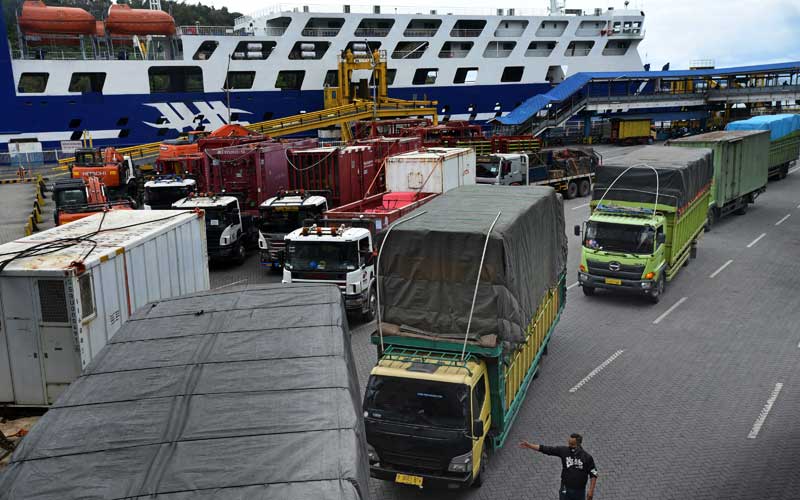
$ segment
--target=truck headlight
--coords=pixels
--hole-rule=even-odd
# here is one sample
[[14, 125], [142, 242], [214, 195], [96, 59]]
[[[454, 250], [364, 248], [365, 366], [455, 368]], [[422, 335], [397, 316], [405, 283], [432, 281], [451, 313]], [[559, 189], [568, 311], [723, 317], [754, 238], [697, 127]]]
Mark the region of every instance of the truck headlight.
[[228, 243], [228, 239], [230, 239], [226, 236], [222, 238], [222, 245], [227, 245]]
[[472, 468], [472, 450], [466, 454], [454, 457], [450, 462], [448, 466], [448, 471], [452, 472], [461, 473], [471, 472]]
[[367, 451], [368, 459], [370, 464], [375, 464], [379, 462], [379, 458], [377, 453], [374, 448], [374, 447], [367, 443]]

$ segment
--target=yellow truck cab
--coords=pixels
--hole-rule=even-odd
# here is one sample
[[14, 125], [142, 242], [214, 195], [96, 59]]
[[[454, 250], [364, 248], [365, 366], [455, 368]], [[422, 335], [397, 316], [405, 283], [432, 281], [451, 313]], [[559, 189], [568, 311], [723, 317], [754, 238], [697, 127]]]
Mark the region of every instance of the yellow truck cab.
[[[371, 444], [367, 446], [373, 476], [420, 487], [433, 485], [466, 486], [482, 482], [481, 470], [484, 465], [486, 432], [492, 425], [487, 366], [483, 361], [470, 355], [462, 361], [459, 354], [390, 347], [372, 371], [364, 399], [364, 411], [368, 426], [382, 427], [377, 445], [382, 451], [380, 458]], [[416, 451], [413, 455], [406, 454], [411, 440]], [[442, 470], [441, 474], [422, 472], [424, 468]], [[420, 462], [420, 450], [427, 456], [427, 463]], [[398, 472], [394, 465], [406, 466], [401, 470], [409, 473]], [[404, 435], [408, 438], [400, 440], [395, 438]]]

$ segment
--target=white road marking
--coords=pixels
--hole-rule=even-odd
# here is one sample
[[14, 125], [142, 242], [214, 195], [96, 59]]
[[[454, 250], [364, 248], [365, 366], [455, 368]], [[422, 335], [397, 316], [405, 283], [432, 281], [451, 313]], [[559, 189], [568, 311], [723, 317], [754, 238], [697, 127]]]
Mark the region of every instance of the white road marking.
[[589, 206], [589, 203], [585, 203], [574, 207], [572, 207], [572, 210], [576, 210], [581, 208]]
[[757, 244], [760, 240], [766, 236], [766, 233], [762, 233], [761, 235], [756, 238], [746, 246], [746, 248], [750, 248]]
[[755, 439], [764, 423], [771, 409], [783, 387], [783, 383], [776, 383], [775, 387], [757, 419], [754, 424], [748, 436], [749, 439]]
[[709, 274], [709, 278], [714, 278], [721, 272], [729, 265], [734, 261], [731, 259], [726, 262], [719, 268], [710, 275]]
[[791, 169], [790, 168], [787, 172], [787, 174], [789, 174], [793, 173], [799, 169], [800, 169], [800, 166], [796, 166]]
[[611, 356], [593, 370], [585, 377], [573, 387], [568, 392], [574, 393], [581, 387], [586, 384], [589, 380], [595, 376], [625, 351], [623, 350], [618, 350]]
[[775, 223], [775, 226], [778, 226], [786, 220], [792, 215], [790, 214], [788, 214]]
[[673, 305], [662, 314], [655, 320], [654, 319], [653, 324], [658, 324], [672, 312], [684, 302], [687, 300], [687, 297], [682, 297]]
[[237, 281], [223, 285], [220, 286], [213, 289], [213, 290], [217, 290], [233, 286], [248, 281], [248, 279], [244, 279]]
[[579, 285], [579, 282], [576, 282], [572, 284], [567, 287], [567, 290], [569, 290]]

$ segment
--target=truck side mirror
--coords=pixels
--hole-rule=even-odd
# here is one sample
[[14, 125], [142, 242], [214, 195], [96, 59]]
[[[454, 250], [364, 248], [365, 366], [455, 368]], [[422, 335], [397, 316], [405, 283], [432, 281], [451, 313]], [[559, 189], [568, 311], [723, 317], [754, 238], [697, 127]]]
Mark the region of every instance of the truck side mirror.
[[665, 233], [658, 233], [656, 237], [656, 241], [657, 245], [661, 245], [665, 243], [666, 241], [666, 237]]
[[581, 229], [580, 225], [575, 225], [574, 228], [574, 232], [575, 236], [580, 236], [581, 234]]
[[472, 426], [473, 432], [473, 437], [478, 439], [483, 437], [485, 432], [484, 425], [483, 421], [479, 419], [475, 419]]

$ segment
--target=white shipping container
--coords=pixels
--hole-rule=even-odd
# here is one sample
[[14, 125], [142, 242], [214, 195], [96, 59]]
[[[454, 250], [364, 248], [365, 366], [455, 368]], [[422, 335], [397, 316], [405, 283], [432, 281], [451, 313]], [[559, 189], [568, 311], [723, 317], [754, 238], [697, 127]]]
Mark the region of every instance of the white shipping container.
[[397, 192], [416, 191], [428, 193], [442, 193], [459, 186], [475, 184], [476, 180], [475, 170], [476, 164], [476, 156], [474, 150], [470, 148], [429, 148], [423, 151], [410, 152], [388, 157], [386, 167], [386, 180], [387, 190]]
[[35, 406], [52, 404], [58, 396], [78, 375], [136, 309], [150, 302], [209, 289], [209, 279], [204, 219], [202, 214], [183, 211], [138, 211], [120, 210], [95, 215], [0, 246], [0, 404]]

